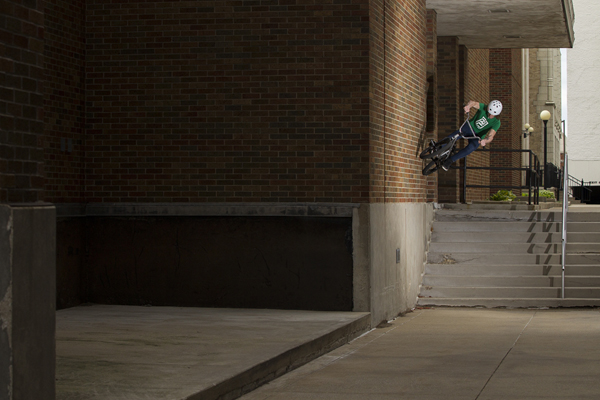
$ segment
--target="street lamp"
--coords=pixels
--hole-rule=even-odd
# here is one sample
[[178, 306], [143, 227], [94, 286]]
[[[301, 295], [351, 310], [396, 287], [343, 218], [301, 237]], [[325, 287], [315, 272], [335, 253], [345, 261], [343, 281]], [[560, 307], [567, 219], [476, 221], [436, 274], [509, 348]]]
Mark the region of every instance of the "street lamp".
[[547, 134], [547, 123], [550, 118], [551, 118], [551, 114], [549, 111], [545, 110], [540, 113], [540, 118], [543, 120], [544, 124], [544, 183], [544, 189], [547, 189]]
[[524, 126], [524, 130], [523, 135], [524, 139], [531, 135], [533, 133], [534, 129], [535, 128], [531, 127], [527, 122]]

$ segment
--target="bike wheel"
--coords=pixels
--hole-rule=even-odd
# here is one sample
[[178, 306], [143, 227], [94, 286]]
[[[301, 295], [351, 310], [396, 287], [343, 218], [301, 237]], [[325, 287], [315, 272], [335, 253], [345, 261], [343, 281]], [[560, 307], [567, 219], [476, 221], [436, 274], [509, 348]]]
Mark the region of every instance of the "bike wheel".
[[435, 157], [441, 154], [449, 149], [453, 145], [453, 141], [449, 138], [445, 138], [439, 142], [434, 145], [427, 148], [420, 154], [420, 159], [430, 159]]
[[427, 164], [427, 166], [422, 170], [422, 174], [426, 176], [431, 174], [439, 169], [439, 164], [434, 160]]

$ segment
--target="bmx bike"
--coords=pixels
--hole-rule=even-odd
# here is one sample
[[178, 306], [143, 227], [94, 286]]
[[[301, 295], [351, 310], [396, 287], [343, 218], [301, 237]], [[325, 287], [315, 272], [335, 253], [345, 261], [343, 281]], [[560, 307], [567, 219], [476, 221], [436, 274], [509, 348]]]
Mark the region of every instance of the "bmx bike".
[[[424, 160], [431, 159], [431, 161], [423, 168], [422, 173], [424, 175], [429, 175], [441, 168], [445, 161], [453, 155], [458, 152], [457, 143], [459, 139], [476, 140], [482, 140], [476, 136], [475, 137], [473, 131], [469, 132], [464, 128], [466, 124], [468, 125], [469, 116], [467, 112], [467, 118], [458, 130], [459, 134], [452, 137], [447, 137], [437, 142], [433, 140], [430, 141], [430, 145], [422, 151], [419, 157]], [[472, 136], [465, 136], [467, 135], [474, 135]]]

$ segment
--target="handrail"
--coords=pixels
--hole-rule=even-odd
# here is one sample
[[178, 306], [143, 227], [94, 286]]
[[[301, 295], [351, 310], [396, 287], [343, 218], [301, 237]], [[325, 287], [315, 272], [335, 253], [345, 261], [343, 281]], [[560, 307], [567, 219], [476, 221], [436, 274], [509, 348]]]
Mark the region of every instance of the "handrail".
[[[529, 165], [526, 167], [467, 167], [467, 158], [463, 158], [463, 166], [461, 167], [463, 176], [462, 201], [466, 203], [466, 192], [467, 188], [489, 188], [512, 189], [528, 189], [528, 205], [539, 205], [539, 189], [541, 185], [541, 166], [536, 154], [530, 150], [500, 149], [479, 149], [476, 151], [491, 152], [516, 152], [529, 154]], [[467, 185], [466, 172], [467, 169], [478, 170], [498, 170], [502, 171], [515, 170], [527, 171], [527, 185], [523, 186], [495, 185]], [[532, 198], [533, 191], [533, 200]]]
[[573, 188], [576, 187], [580, 188], [579, 198], [582, 202], [586, 202], [591, 200], [592, 190], [588, 187], [586, 187], [586, 183], [582, 180], [577, 179], [573, 176], [567, 173], [565, 174], [568, 178], [568, 183], [565, 179], [565, 184], [567, 185], [569, 193], [574, 197], [576, 197]]
[[561, 298], [564, 299], [565, 297], [565, 281], [566, 255], [567, 233], [567, 224], [568, 202], [568, 181], [569, 177], [568, 172], [568, 154], [566, 152], [564, 155], [563, 190], [562, 220], [562, 235], [561, 239], [562, 243], [561, 264], [562, 269], [561, 272], [561, 282]]

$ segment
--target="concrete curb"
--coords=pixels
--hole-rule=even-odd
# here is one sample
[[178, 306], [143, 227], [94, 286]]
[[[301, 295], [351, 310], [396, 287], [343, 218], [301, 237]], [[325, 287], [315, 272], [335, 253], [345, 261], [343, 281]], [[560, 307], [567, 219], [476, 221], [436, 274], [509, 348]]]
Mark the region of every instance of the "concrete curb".
[[366, 313], [345, 326], [336, 329], [322, 336], [317, 337], [293, 348], [227, 379], [212, 387], [203, 390], [187, 398], [186, 400], [230, 400], [235, 399], [331, 351], [349, 342], [369, 330], [371, 317], [369, 313]]

